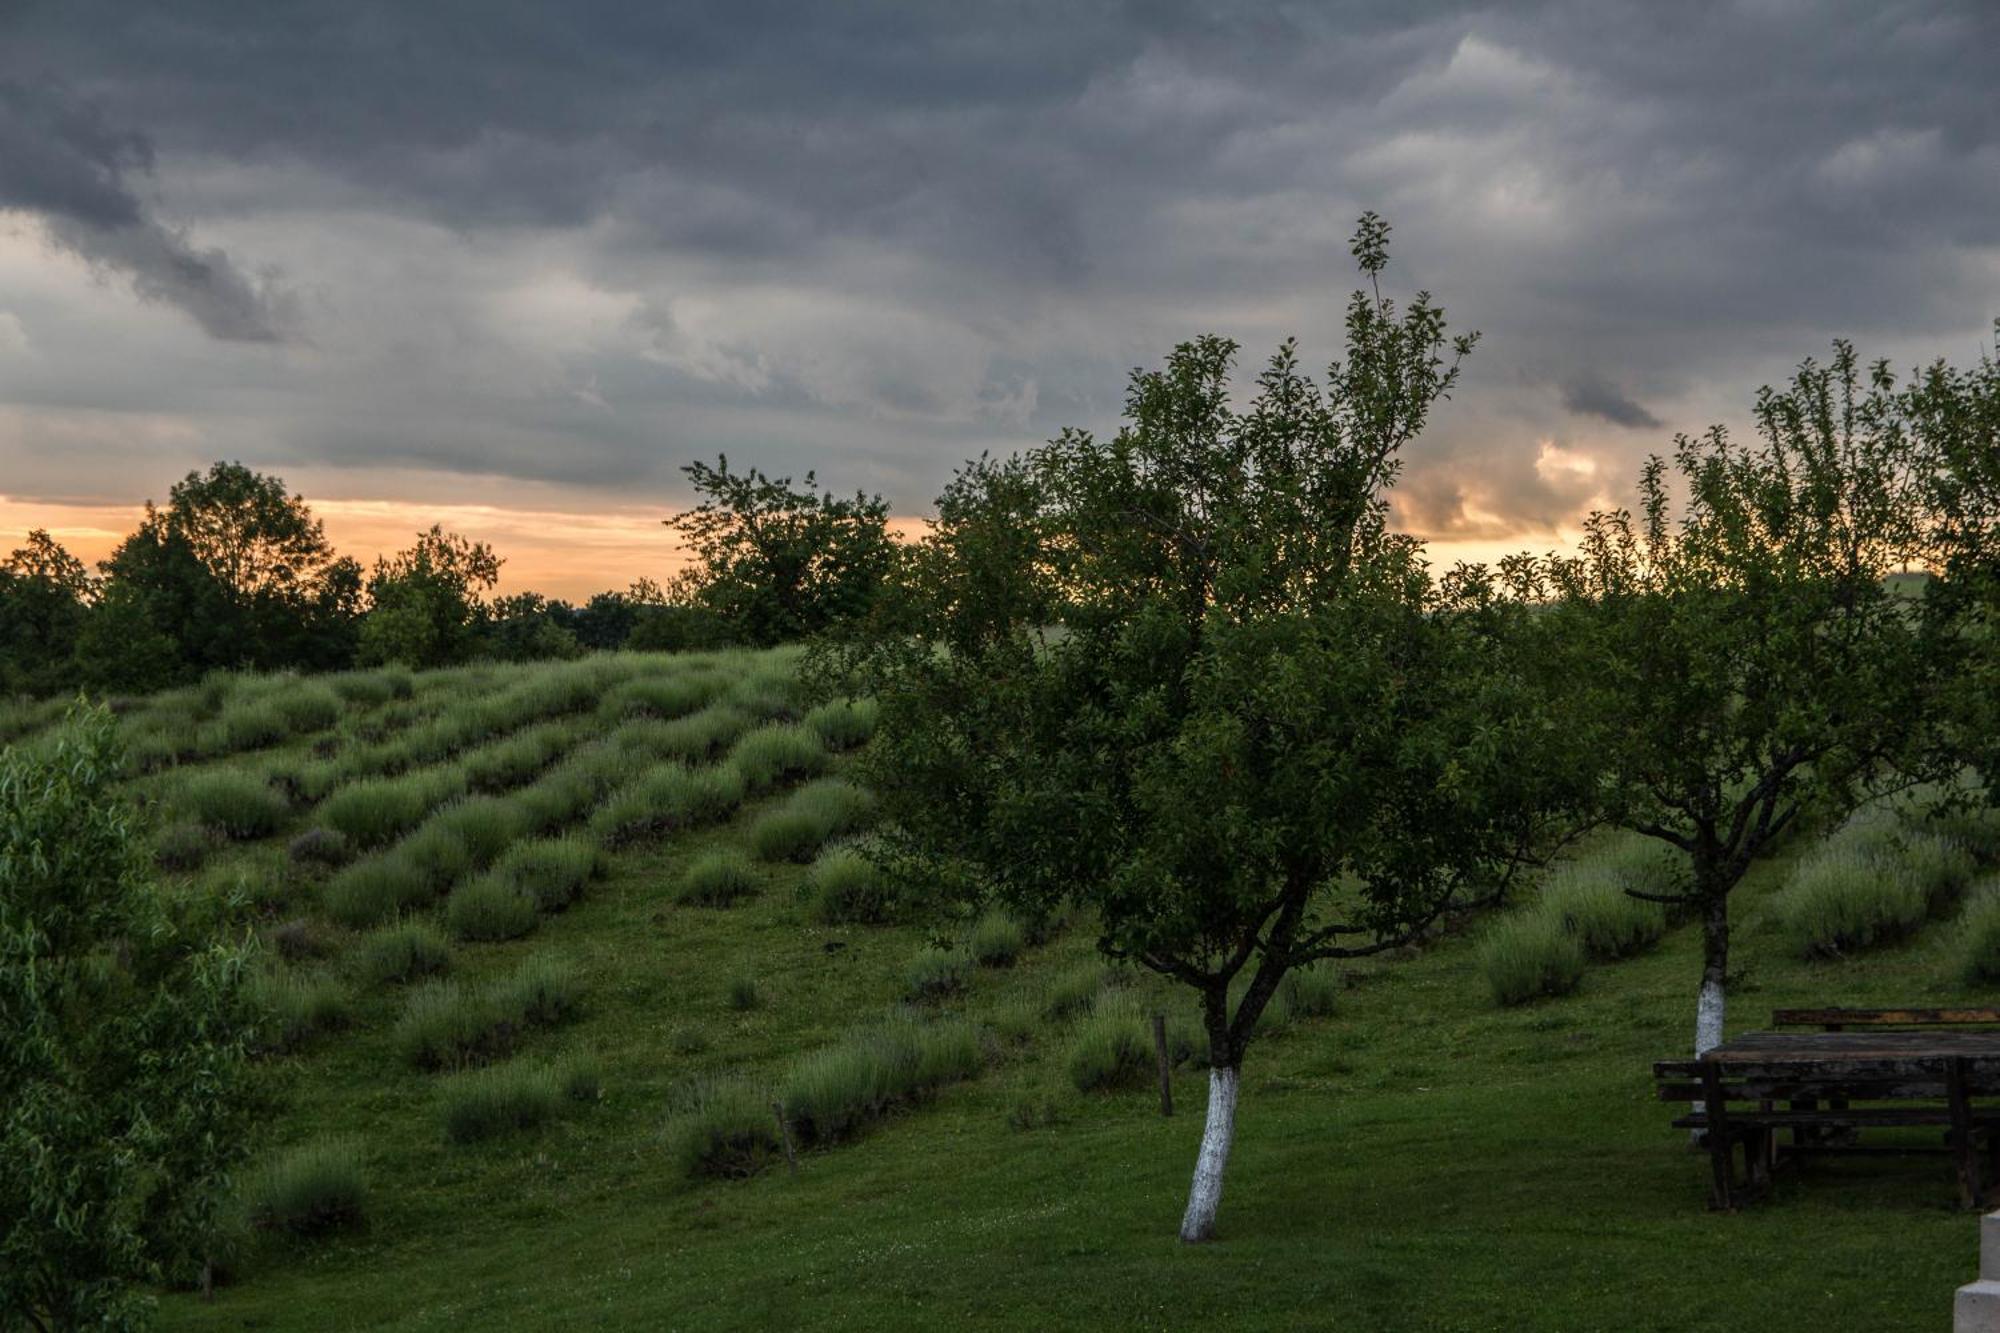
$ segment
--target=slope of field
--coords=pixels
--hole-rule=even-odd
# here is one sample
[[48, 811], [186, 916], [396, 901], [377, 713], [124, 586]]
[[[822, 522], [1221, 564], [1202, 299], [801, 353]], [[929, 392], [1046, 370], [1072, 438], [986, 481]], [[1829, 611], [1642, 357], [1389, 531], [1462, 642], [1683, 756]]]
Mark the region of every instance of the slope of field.
[[[277, 1004], [294, 1003], [298, 1030], [266, 1058], [284, 1104], [259, 1141], [260, 1159], [328, 1142], [360, 1159], [369, 1187], [363, 1222], [316, 1237], [256, 1236], [213, 1299], [163, 1296], [167, 1328], [1189, 1327], [1394, 1329], [1928, 1328], [1976, 1266], [1976, 1234], [1940, 1157], [1827, 1164], [1737, 1216], [1705, 1211], [1706, 1169], [1652, 1097], [1649, 1062], [1687, 1047], [1700, 939], [1685, 926], [1630, 961], [1592, 967], [1573, 996], [1498, 1009], [1477, 964], [1477, 921], [1408, 956], [1360, 965], [1303, 987], [1251, 1052], [1218, 1244], [1190, 1250], [1173, 1239], [1199, 1131], [1205, 1077], [1190, 1059], [1176, 1071], [1174, 1118], [1159, 1117], [1145, 1050], [1121, 1050], [1156, 1004], [1187, 1026], [1186, 1002], [1146, 980], [1104, 969], [1080, 920], [1012, 952], [1007, 926], [884, 909], [824, 868], [859, 817], [814, 821], [866, 720], [803, 712], [781, 654], [602, 658], [549, 667], [217, 683], [128, 707], [124, 724], [147, 771], [133, 778], [175, 882], [194, 892], [249, 892], [263, 906]], [[1740, 889], [1731, 1030], [1758, 1026], [1775, 1005], [1964, 1002], [1959, 935], [1947, 916], [1899, 942], [1832, 962], [1798, 962], [1771, 908], [1792, 867], [1779, 862]], [[585, 1069], [600, 1088], [535, 1126], [454, 1142], [446, 1110], [471, 1074], [425, 1062], [408, 1017], [419, 995], [499, 996], [532, 964], [557, 979], [567, 1001], [461, 1053], [489, 1069]], [[690, 1111], [800, 1099], [847, 1053], [915, 1032], [946, 1036], [977, 1028], [970, 1060], [913, 1096], [892, 1088], [837, 1132], [809, 1133], [794, 1177], [764, 1129], [713, 1160], [734, 1179], [689, 1172]], [[520, 844], [585, 846], [594, 873], [523, 915], [506, 909]], [[435, 923], [449, 954], [441, 975], [391, 981], [372, 960], [397, 917]], [[680, 900], [692, 868], [740, 851], [749, 890], [719, 906]]]

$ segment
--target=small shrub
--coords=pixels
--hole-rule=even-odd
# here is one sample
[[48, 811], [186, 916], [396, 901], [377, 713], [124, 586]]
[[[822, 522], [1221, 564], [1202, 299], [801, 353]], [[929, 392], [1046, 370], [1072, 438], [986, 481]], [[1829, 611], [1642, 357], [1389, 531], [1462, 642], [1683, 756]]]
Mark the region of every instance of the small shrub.
[[314, 1037], [344, 1027], [351, 1018], [351, 999], [337, 979], [321, 974], [284, 972], [260, 974], [253, 985], [253, 1001], [263, 1018], [261, 1046], [280, 1053], [296, 1050]]
[[566, 751], [576, 734], [571, 724], [553, 723], [531, 728], [468, 752], [461, 760], [469, 787], [475, 792], [492, 793], [514, 789], [543, 771]]
[[1584, 946], [1555, 913], [1537, 910], [1521, 910], [1504, 915], [1490, 927], [1478, 948], [1477, 960], [1496, 1002], [1506, 1007], [1544, 996], [1561, 996], [1573, 991], [1582, 978], [1585, 965]]
[[425, 982], [411, 992], [392, 1035], [393, 1044], [406, 1062], [423, 1069], [458, 1068], [496, 1058], [510, 1050], [518, 1027], [490, 994], [472, 991], [451, 980]]
[[791, 1067], [782, 1087], [780, 1101], [803, 1142], [828, 1142], [850, 1137], [869, 1121], [895, 1106], [927, 1094], [942, 1086], [975, 1076], [984, 1063], [977, 1032], [969, 1023], [954, 1021], [925, 1024], [911, 1016], [901, 1015], [837, 1045], [808, 1055]]
[[245, 772], [223, 769], [198, 774], [188, 779], [180, 797], [180, 805], [202, 824], [232, 839], [262, 838], [276, 831], [289, 815], [289, 806], [279, 794], [257, 778]]
[[625, 844], [672, 830], [702, 826], [725, 819], [741, 804], [745, 785], [737, 771], [727, 768], [690, 768], [672, 763], [647, 774], [622, 790], [592, 820], [592, 828], [611, 845]]
[[1107, 971], [1101, 964], [1086, 964], [1071, 968], [1047, 982], [1043, 991], [1041, 1013], [1051, 1021], [1061, 1021], [1090, 1010], [1107, 985]]
[[1289, 1016], [1301, 1018], [1324, 1017], [1335, 1012], [1342, 987], [1339, 976], [1330, 969], [1319, 967], [1294, 967], [1287, 972], [1280, 985], [1278, 996]]
[[340, 1141], [320, 1141], [292, 1150], [265, 1165], [246, 1181], [245, 1204], [251, 1225], [259, 1229], [309, 1237], [360, 1224], [365, 1218], [367, 1194], [359, 1149], [353, 1144]]
[[966, 951], [975, 962], [984, 967], [1010, 967], [1018, 960], [1026, 946], [1024, 930], [1016, 920], [998, 909], [992, 909], [983, 914], [971, 929]]
[[446, 903], [445, 918], [453, 936], [462, 941], [496, 942], [518, 938], [532, 931], [538, 918], [535, 900], [503, 879], [490, 874], [465, 882], [453, 890]]
[[554, 1026], [576, 1015], [580, 1005], [581, 985], [573, 966], [546, 957], [533, 957], [524, 962], [495, 992], [495, 998], [504, 1014], [521, 1025], [535, 1027]]
[[2000, 878], [1986, 880], [1969, 895], [1958, 929], [1962, 976], [1968, 984], [1982, 986], [2000, 985]]
[[649, 717], [667, 720], [679, 718], [707, 705], [721, 689], [721, 680], [707, 675], [688, 674], [659, 678], [646, 678], [629, 681], [608, 692], [600, 703], [600, 712], [608, 718]]
[[857, 747], [871, 738], [878, 724], [879, 706], [873, 698], [831, 702], [814, 708], [806, 715], [805, 724], [814, 731], [829, 750], [844, 751]]
[[315, 922], [305, 918], [294, 918], [267, 928], [264, 932], [264, 940], [269, 948], [287, 962], [323, 957], [331, 951], [332, 945], [325, 930]]
[[1784, 889], [1771, 900], [1774, 916], [1793, 953], [1804, 958], [1832, 958], [1899, 940], [1914, 932], [1931, 912], [1931, 896], [1922, 876], [1894, 860], [1835, 839], [1799, 862]]
[[490, 875], [528, 897], [540, 911], [554, 912], [565, 909], [582, 895], [585, 887], [602, 869], [603, 854], [596, 844], [583, 837], [563, 837], [516, 844], [507, 850], [494, 864]]
[[527, 1067], [516, 1063], [457, 1074], [448, 1079], [440, 1095], [445, 1136], [451, 1142], [461, 1144], [483, 1140], [503, 1133], [535, 1128], [557, 1117], [565, 1101], [556, 1070]]
[[[339, 698], [347, 703], [363, 707], [376, 707], [397, 697], [396, 684], [385, 672], [349, 671], [326, 677], [326, 683]], [[405, 674], [402, 678], [406, 698], [411, 683]]]
[[750, 827], [749, 840], [753, 852], [761, 861], [809, 861], [829, 839], [862, 828], [874, 810], [874, 797], [863, 789], [835, 778], [809, 783], [790, 796], [782, 805], [765, 813]]
[[270, 701], [261, 700], [234, 708], [224, 714], [214, 723], [210, 741], [203, 747], [212, 753], [231, 753], [271, 746], [286, 738], [291, 729]]
[[891, 879], [866, 855], [850, 848], [837, 848], [822, 855], [813, 865], [804, 887], [818, 918], [829, 923], [884, 923], [894, 918], [900, 909], [899, 896]]
[[1618, 879], [1586, 863], [1559, 871], [1542, 890], [1541, 910], [1555, 914], [1579, 941], [1590, 958], [1606, 961], [1630, 957], [1658, 941], [1666, 929], [1666, 914], [1661, 904], [1634, 899], [1623, 890]]
[[344, 711], [340, 696], [331, 688], [319, 682], [293, 682], [279, 688], [261, 702], [261, 707], [271, 710], [278, 718], [285, 733], [299, 734], [323, 730], [338, 721]]
[[770, 1102], [757, 1088], [739, 1079], [700, 1082], [683, 1095], [681, 1107], [668, 1120], [664, 1135], [668, 1158], [683, 1177], [744, 1178], [755, 1174], [780, 1157], [781, 1147]]
[[965, 955], [928, 945], [915, 955], [906, 969], [906, 989], [911, 999], [920, 1001], [937, 1002], [961, 993], [966, 985], [969, 964]]
[[317, 826], [304, 830], [287, 844], [287, 856], [295, 864], [335, 868], [346, 864], [353, 857], [353, 846], [345, 836], [331, 829]]
[[319, 819], [327, 826], [346, 835], [362, 848], [383, 846], [419, 826], [434, 807], [463, 789], [463, 775], [454, 769], [418, 771], [393, 778], [362, 779], [332, 793], [320, 806]]
[[735, 849], [718, 849], [696, 857], [683, 874], [677, 894], [679, 902], [711, 907], [726, 907], [743, 897], [754, 894], [758, 888], [757, 874], [748, 861]]
[[628, 743], [658, 758], [675, 758], [691, 764], [708, 762], [754, 725], [755, 719], [741, 708], [726, 703], [711, 706], [691, 715], [630, 732]]
[[153, 854], [155, 862], [163, 871], [184, 872], [197, 870], [217, 845], [216, 832], [207, 825], [192, 821], [181, 821], [162, 827], [153, 839]]
[[421, 872], [398, 858], [380, 857], [355, 863], [335, 874], [322, 891], [322, 906], [332, 920], [351, 929], [364, 929], [384, 923], [407, 911], [428, 905], [436, 895], [430, 882]]
[[603, 1096], [603, 1079], [601, 1066], [593, 1059], [576, 1057], [563, 1061], [554, 1067], [554, 1075], [564, 1098], [571, 1102], [588, 1104], [601, 1101]]
[[740, 975], [731, 979], [727, 993], [727, 1002], [730, 1008], [739, 1011], [747, 1011], [757, 1008], [761, 1003], [761, 995], [755, 979]]
[[817, 774], [824, 769], [828, 759], [827, 750], [815, 732], [798, 724], [775, 724], [757, 728], [738, 739], [730, 751], [729, 766], [741, 776], [748, 791], [753, 794], [769, 791], [788, 781]]
[[447, 971], [450, 961], [449, 944], [443, 932], [428, 921], [408, 920], [375, 931], [363, 940], [355, 957], [355, 970], [366, 983], [377, 985], [406, 983]]
[[1106, 1091], [1136, 1086], [1155, 1074], [1157, 1060], [1147, 1019], [1133, 999], [1123, 996], [1102, 997], [1087, 1018], [1078, 1024], [1070, 1037], [1064, 1064], [1072, 1085], [1080, 1092]]

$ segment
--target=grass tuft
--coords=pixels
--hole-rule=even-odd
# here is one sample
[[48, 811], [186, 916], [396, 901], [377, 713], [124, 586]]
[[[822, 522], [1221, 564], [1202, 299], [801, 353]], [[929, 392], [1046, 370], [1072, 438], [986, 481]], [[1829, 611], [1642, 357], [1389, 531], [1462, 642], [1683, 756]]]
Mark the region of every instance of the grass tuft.
[[757, 873], [747, 859], [733, 849], [725, 848], [707, 852], [693, 860], [683, 874], [677, 892], [677, 900], [683, 903], [711, 907], [727, 907], [739, 899], [756, 893], [759, 885]]
[[239, 770], [221, 769], [200, 773], [187, 780], [178, 802], [194, 819], [226, 837], [241, 840], [265, 837], [276, 831], [289, 816], [289, 806], [282, 796], [254, 775]]
[[1531, 909], [1508, 913], [1492, 923], [1477, 947], [1477, 961], [1495, 1001], [1504, 1006], [1517, 1005], [1541, 997], [1567, 995], [1581, 982], [1586, 960], [1583, 944], [1555, 913]]
[[258, 1229], [308, 1237], [359, 1225], [365, 1219], [367, 1196], [360, 1149], [351, 1142], [326, 1140], [295, 1148], [263, 1166], [246, 1181], [244, 1200], [251, 1224]]
[[447, 971], [450, 964], [449, 943], [444, 933], [431, 922], [420, 920], [406, 920], [373, 932], [362, 941], [355, 955], [354, 970], [364, 982], [371, 985], [404, 984]]

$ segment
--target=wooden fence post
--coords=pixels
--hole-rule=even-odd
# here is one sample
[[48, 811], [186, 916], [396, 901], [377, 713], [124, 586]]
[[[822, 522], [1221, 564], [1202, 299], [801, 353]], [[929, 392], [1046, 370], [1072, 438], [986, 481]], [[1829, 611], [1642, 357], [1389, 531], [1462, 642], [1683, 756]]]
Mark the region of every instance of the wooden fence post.
[[774, 1100], [771, 1105], [791, 1176], [796, 1177], [798, 1173], [798, 1164], [789, 1125], [780, 1102]]
[[1152, 1018], [1152, 1027], [1157, 1060], [1161, 1109], [1162, 1117], [1171, 1117], [1173, 1113], [1171, 1078], [1171, 1070], [1166, 1033], [1166, 1019], [1164, 1013], [1156, 1012]]

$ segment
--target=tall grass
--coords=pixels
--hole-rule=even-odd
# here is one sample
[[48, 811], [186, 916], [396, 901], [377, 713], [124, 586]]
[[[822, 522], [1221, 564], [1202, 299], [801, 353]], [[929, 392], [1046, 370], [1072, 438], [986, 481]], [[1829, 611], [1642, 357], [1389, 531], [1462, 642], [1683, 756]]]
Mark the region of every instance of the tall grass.
[[320, 803], [319, 820], [365, 848], [381, 847], [416, 828], [438, 804], [464, 791], [464, 773], [453, 767], [419, 771], [395, 778], [364, 779], [336, 791]]
[[744, 782], [736, 770], [727, 767], [693, 768], [671, 763], [644, 775], [618, 792], [592, 818], [591, 827], [608, 845], [623, 845], [674, 830], [701, 826], [727, 818], [744, 799]]
[[2000, 876], [1982, 881], [1968, 894], [1957, 932], [1961, 974], [1968, 985], [1980, 986], [2000, 985]]
[[489, 875], [531, 900], [538, 910], [546, 912], [562, 911], [581, 896], [588, 883], [603, 870], [603, 854], [596, 844], [578, 835], [517, 843], [495, 860]]
[[354, 969], [365, 982], [376, 985], [406, 983], [444, 972], [449, 967], [450, 957], [449, 945], [444, 933], [429, 921], [409, 920], [375, 931], [363, 939], [354, 957]]
[[1531, 909], [1507, 913], [1491, 924], [1477, 948], [1477, 963], [1496, 1002], [1509, 1007], [1542, 997], [1566, 995], [1575, 989], [1582, 977], [1587, 957], [1582, 942], [1555, 913]]
[[930, 945], [925, 947], [912, 957], [905, 974], [906, 992], [911, 999], [923, 1002], [937, 1002], [964, 992], [971, 963], [964, 954]]
[[855, 748], [871, 738], [878, 724], [880, 706], [871, 698], [829, 702], [814, 708], [808, 712], [804, 720], [806, 725], [814, 731], [829, 750], [842, 751]]
[[894, 881], [864, 853], [850, 847], [838, 847], [821, 855], [809, 871], [804, 888], [816, 917], [827, 923], [881, 924], [896, 918], [902, 906]]
[[352, 1018], [351, 996], [336, 978], [323, 974], [282, 971], [260, 973], [252, 983], [252, 1002], [262, 1017], [260, 1046], [283, 1053], [296, 1050], [315, 1037], [345, 1026]]
[[977, 920], [967, 938], [966, 953], [982, 967], [1010, 967], [1018, 960], [1026, 947], [1026, 932], [1015, 919], [999, 909], [990, 909]]
[[770, 1100], [758, 1087], [739, 1078], [702, 1081], [683, 1091], [678, 1106], [667, 1122], [664, 1134], [668, 1159], [682, 1176], [740, 1178], [753, 1175], [777, 1159], [781, 1150]]
[[1543, 888], [1538, 910], [1555, 915], [1566, 929], [1575, 935], [1589, 957], [1606, 962], [1634, 955], [1658, 941], [1666, 930], [1666, 914], [1663, 905], [1633, 898], [1623, 888], [1624, 879], [1614, 868], [1585, 863], [1565, 867], [1554, 874]]
[[859, 1033], [836, 1046], [807, 1055], [791, 1068], [781, 1086], [780, 1101], [802, 1140], [809, 1143], [833, 1141], [852, 1136], [870, 1120], [945, 1085], [974, 1077], [984, 1064], [978, 1032], [968, 1023], [952, 1019], [926, 1024], [911, 1016], [899, 1013], [875, 1028]]
[[322, 1140], [287, 1151], [253, 1173], [245, 1182], [244, 1201], [251, 1224], [258, 1229], [283, 1232], [298, 1236], [313, 1236], [362, 1223], [368, 1202], [360, 1148], [348, 1141]]
[[331, 919], [351, 929], [363, 929], [386, 922], [407, 911], [413, 911], [428, 905], [436, 896], [432, 883], [420, 870], [403, 861], [388, 857], [375, 857], [343, 868], [326, 883], [321, 895], [322, 907]]
[[1064, 1067], [1073, 1086], [1080, 1092], [1105, 1091], [1140, 1085], [1155, 1073], [1157, 1059], [1148, 1020], [1135, 997], [1123, 992], [1101, 993], [1088, 1016], [1073, 1028], [1064, 1055]]
[[463, 883], [453, 890], [446, 903], [445, 919], [454, 937], [464, 941], [494, 942], [520, 938], [535, 928], [538, 914], [534, 899], [499, 877], [487, 874]]
[[1910, 828], [1890, 812], [1871, 808], [1839, 829], [1827, 841], [1799, 861], [1784, 888], [1770, 901], [1773, 918], [1794, 954], [1808, 958], [1840, 957], [1906, 938], [1931, 917], [1947, 911], [1976, 872], [1973, 857], [1951, 840], [1928, 829]]

